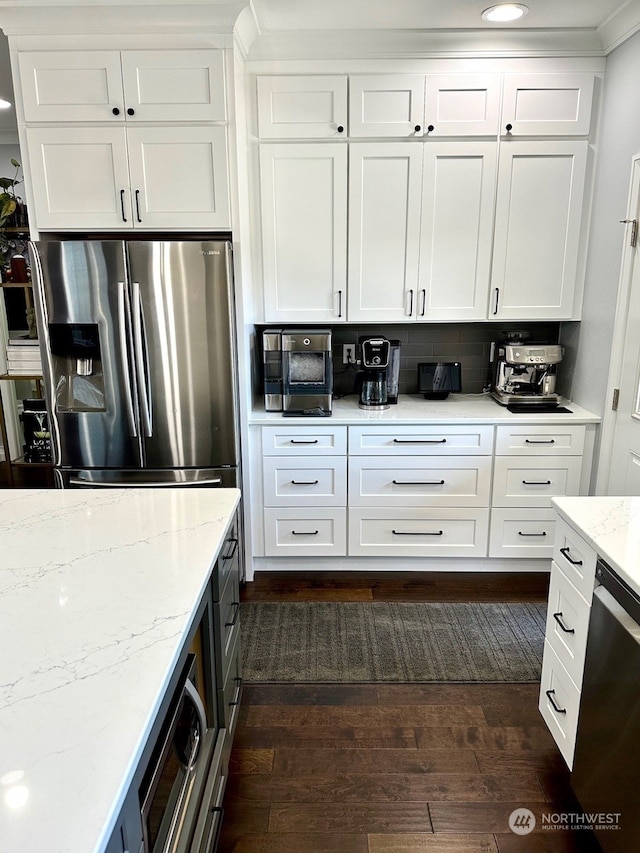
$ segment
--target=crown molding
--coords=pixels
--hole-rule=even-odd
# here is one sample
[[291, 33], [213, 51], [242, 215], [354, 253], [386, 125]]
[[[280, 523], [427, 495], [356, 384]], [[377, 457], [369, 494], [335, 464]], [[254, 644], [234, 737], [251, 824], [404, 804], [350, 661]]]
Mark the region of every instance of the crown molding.
[[629, 0], [616, 10], [610, 18], [603, 22], [597, 30], [602, 44], [604, 54], [608, 54], [623, 43], [640, 29], [640, 0]]

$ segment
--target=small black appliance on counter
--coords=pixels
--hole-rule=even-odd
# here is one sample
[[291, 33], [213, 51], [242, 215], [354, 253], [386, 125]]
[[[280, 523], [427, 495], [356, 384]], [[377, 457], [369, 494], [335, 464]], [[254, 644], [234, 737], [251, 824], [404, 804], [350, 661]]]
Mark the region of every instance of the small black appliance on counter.
[[381, 410], [389, 408], [387, 384], [387, 370], [389, 363], [391, 346], [389, 341], [382, 336], [372, 337], [365, 336], [360, 338], [359, 342], [361, 349], [362, 365], [363, 369], [359, 378], [359, 404], [360, 408], [372, 410]]
[[461, 362], [446, 362], [435, 361], [418, 363], [418, 389], [426, 399], [437, 400], [446, 399], [450, 393], [459, 393], [461, 389]]

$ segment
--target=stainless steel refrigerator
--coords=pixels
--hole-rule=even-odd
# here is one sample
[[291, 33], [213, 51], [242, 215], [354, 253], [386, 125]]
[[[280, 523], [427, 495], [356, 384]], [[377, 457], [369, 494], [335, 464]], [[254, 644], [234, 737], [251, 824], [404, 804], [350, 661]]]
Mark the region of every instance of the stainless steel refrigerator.
[[140, 486], [238, 486], [239, 450], [231, 245], [224, 241], [174, 241], [67, 240], [33, 243], [31, 255], [56, 482], [63, 487], [135, 485]]

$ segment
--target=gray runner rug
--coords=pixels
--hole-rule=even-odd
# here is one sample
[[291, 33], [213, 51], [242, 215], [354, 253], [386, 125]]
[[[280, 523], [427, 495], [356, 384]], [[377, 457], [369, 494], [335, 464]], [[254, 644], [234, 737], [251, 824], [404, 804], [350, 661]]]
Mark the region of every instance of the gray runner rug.
[[243, 681], [254, 683], [482, 682], [532, 682], [540, 679], [547, 605], [522, 603], [321, 603], [242, 603], [241, 624]]

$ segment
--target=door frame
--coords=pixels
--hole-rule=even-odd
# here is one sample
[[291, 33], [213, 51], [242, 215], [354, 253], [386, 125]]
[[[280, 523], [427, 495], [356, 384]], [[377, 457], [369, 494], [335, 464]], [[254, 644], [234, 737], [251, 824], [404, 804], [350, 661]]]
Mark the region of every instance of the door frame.
[[[628, 307], [631, 295], [631, 285], [634, 269], [634, 250], [629, 241], [629, 229], [625, 226], [625, 232], [613, 334], [613, 344], [610, 361], [604, 410], [601, 427], [601, 438], [595, 489], [595, 495], [608, 495], [608, 489], [618, 413], [611, 408], [614, 390], [620, 386], [624, 350], [626, 339]], [[631, 176], [626, 211], [626, 219], [637, 218], [640, 205], [640, 152], [631, 158]]]

